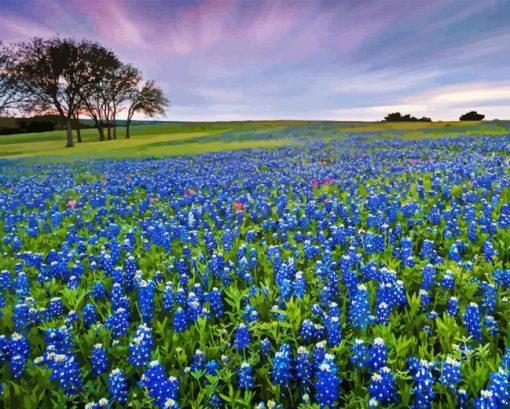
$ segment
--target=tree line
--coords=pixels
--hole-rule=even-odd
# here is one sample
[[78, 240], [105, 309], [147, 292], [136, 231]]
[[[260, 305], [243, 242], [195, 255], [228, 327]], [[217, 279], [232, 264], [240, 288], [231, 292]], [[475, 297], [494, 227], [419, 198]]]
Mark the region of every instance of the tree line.
[[[74, 147], [73, 123], [79, 123], [80, 115], [92, 118], [98, 131], [100, 141], [117, 139], [117, 118], [120, 113], [126, 112], [126, 138], [130, 138], [130, 127], [134, 115], [138, 112], [150, 117], [164, 114], [169, 102], [162, 90], [154, 81], [143, 79], [140, 70], [130, 64], [122, 62], [115, 53], [96, 42], [86, 40], [78, 41], [71, 38], [52, 37], [48, 39], [35, 38], [27, 42], [22, 42], [5, 46], [0, 43], [0, 115], [13, 111], [36, 112], [40, 114], [58, 114], [66, 125], [67, 147]], [[78, 125], [77, 132], [77, 141], [82, 142]]]
[[[399, 111], [394, 113], [391, 113], [384, 117], [384, 121], [389, 122], [432, 122], [431, 118], [425, 117], [419, 118], [412, 116], [409, 114], [402, 115]], [[459, 121], [482, 121], [486, 116], [475, 111], [471, 111], [467, 113], [460, 116]]]

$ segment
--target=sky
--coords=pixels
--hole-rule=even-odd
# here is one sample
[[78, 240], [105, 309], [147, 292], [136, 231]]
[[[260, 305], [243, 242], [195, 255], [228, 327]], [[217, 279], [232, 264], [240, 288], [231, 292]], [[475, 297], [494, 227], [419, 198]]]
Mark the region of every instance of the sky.
[[398, 111], [439, 120], [454, 120], [467, 111], [476, 110], [485, 114], [487, 119], [510, 119], [510, 0], [337, 0], [319, 1], [237, 0], [0, 0], [0, 39], [5, 43], [24, 41], [36, 36], [47, 37], [56, 34], [99, 41], [116, 52], [122, 59], [140, 68], [147, 79], [153, 79], [163, 88], [172, 104], [164, 119], [184, 121], [284, 119], [381, 120], [387, 113]]

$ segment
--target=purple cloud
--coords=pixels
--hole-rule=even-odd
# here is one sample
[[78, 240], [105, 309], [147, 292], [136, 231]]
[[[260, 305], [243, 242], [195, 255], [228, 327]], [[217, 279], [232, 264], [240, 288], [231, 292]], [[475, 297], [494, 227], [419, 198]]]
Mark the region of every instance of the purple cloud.
[[[417, 111], [428, 109], [443, 120], [463, 109], [484, 106], [488, 117], [501, 115], [503, 101], [495, 99], [494, 87], [506, 83], [506, 68], [510, 60], [510, 29], [507, 22], [510, 17], [510, 8], [497, 1], [418, 0], [296, 1], [276, 1], [206, 0], [202, 1], [128, 0], [31, 0], [22, 2], [0, 2], [0, 37], [4, 42], [21, 41], [33, 36], [66, 35], [97, 40], [112, 48], [124, 59], [140, 67], [148, 78], [156, 79], [165, 89], [173, 104], [168, 114], [168, 119], [193, 120], [279, 118], [295, 118], [362, 119], [380, 119], [384, 110], [395, 106]], [[455, 97], [463, 86], [485, 83], [461, 108]], [[427, 104], [416, 99], [433, 95]], [[437, 94], [453, 91], [451, 98]], [[433, 103], [441, 104], [441, 110], [434, 107]]]

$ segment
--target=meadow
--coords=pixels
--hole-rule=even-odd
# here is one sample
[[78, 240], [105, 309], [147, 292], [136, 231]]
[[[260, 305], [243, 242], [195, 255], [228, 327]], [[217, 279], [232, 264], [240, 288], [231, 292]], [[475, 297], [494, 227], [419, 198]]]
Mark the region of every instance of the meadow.
[[85, 142], [66, 150], [61, 132], [0, 137], [0, 406], [31, 408], [268, 408], [509, 408], [510, 404], [510, 134], [508, 122], [408, 124], [295, 121], [139, 125], [133, 128], [132, 138], [98, 142], [94, 130], [83, 131]]
[[510, 121], [476, 122], [393, 123], [340, 122], [328, 121], [242, 121], [240, 122], [207, 122], [199, 123], [171, 122], [156, 124], [133, 126], [132, 138], [125, 140], [125, 128], [118, 127], [118, 139], [100, 142], [96, 129], [82, 129], [81, 133], [84, 142], [69, 149], [63, 149], [65, 142], [65, 131], [59, 131], [11, 135], [0, 135], [0, 157], [11, 158], [28, 157], [45, 162], [52, 161], [74, 161], [84, 159], [115, 158], [160, 157], [235, 150], [250, 148], [267, 148], [306, 143], [317, 140], [333, 140], [344, 139], [354, 135], [369, 136], [374, 139], [395, 138], [412, 140], [416, 139], [441, 138], [447, 136], [460, 136], [504, 135], [510, 133]]

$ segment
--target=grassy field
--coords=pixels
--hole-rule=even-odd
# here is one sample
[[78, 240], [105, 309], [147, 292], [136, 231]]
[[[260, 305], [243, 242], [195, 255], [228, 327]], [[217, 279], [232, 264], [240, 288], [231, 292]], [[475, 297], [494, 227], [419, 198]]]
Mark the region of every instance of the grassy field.
[[499, 121], [487, 122], [382, 123], [314, 121], [247, 121], [243, 122], [220, 122], [188, 123], [180, 122], [133, 126], [131, 139], [125, 139], [125, 128], [119, 128], [117, 140], [99, 142], [96, 129], [82, 130], [83, 143], [77, 145], [72, 149], [64, 148], [65, 135], [63, 131], [12, 135], [0, 135], [0, 157], [18, 158], [23, 157], [47, 161], [71, 161], [85, 159], [110, 157], [114, 158], [180, 155], [233, 150], [249, 148], [268, 148], [284, 145], [304, 143], [313, 139], [329, 140], [353, 136], [366, 135], [376, 138], [387, 138], [418, 139], [462, 135], [470, 136], [485, 135], [498, 135], [510, 133], [510, 122]]

